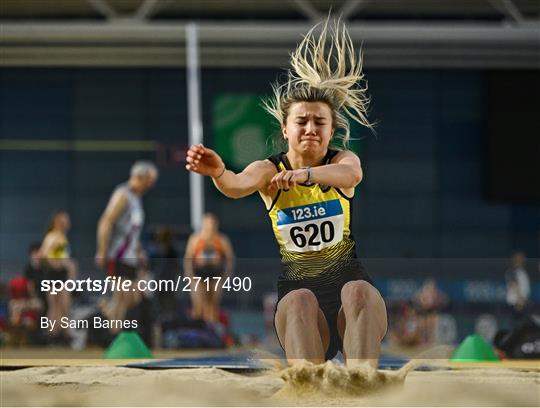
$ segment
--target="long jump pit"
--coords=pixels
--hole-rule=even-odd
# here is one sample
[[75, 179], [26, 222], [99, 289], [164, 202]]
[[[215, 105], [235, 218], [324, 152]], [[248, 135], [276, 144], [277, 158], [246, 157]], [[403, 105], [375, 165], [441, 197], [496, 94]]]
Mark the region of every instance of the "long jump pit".
[[154, 359], [111, 360], [102, 358], [103, 351], [98, 349], [76, 351], [69, 349], [10, 349], [2, 348], [0, 369], [1, 406], [533, 406], [540, 407], [540, 360], [513, 360], [485, 363], [450, 363], [444, 359], [426, 360], [398, 358], [383, 355], [378, 371], [367, 366], [348, 369], [338, 362], [329, 362], [318, 366], [306, 363], [286, 367], [283, 361], [266, 352], [254, 353], [246, 361], [242, 350], [234, 350], [216, 355], [216, 351], [154, 351]]

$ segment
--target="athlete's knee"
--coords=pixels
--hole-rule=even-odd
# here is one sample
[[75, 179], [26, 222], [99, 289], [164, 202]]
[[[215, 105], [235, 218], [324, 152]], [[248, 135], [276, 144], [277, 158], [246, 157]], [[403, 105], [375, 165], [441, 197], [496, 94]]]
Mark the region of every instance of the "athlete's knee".
[[287, 316], [304, 317], [308, 316], [317, 317], [319, 307], [318, 302], [313, 292], [307, 289], [300, 289], [289, 292], [286, 296], [285, 302], [283, 302], [283, 309], [285, 309]]
[[341, 293], [341, 297], [344, 308], [351, 307], [357, 310], [368, 308], [372, 310], [385, 309], [384, 302], [378, 290], [369, 283], [362, 280], [357, 280], [355, 281], [350, 281], [343, 286]]
[[345, 308], [350, 306], [356, 309], [363, 309], [369, 306], [373, 298], [372, 289], [375, 289], [368, 282], [360, 280], [350, 281], [344, 285], [341, 291], [341, 295], [342, 303]]

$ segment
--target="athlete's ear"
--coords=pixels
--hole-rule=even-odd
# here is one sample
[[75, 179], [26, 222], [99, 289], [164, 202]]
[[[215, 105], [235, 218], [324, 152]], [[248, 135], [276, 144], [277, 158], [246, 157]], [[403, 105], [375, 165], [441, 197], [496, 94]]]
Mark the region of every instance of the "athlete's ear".
[[283, 126], [282, 129], [282, 134], [285, 140], [286, 138], [287, 140], [287, 135], [286, 126]]

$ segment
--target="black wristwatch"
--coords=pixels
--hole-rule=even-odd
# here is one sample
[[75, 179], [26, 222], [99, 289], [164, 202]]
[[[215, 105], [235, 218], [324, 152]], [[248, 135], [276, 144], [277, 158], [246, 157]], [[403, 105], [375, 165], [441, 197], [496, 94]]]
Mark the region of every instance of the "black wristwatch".
[[303, 167], [303, 169], [307, 170], [307, 176], [308, 174], [306, 181], [304, 183], [305, 185], [310, 186], [314, 184], [311, 181], [311, 167], [309, 166], [306, 167]]

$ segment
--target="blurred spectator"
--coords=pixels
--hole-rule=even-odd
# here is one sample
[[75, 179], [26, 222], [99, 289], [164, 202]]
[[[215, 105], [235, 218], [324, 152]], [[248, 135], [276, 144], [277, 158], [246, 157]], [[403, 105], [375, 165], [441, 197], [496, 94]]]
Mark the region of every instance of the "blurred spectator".
[[29, 256], [28, 261], [25, 267], [24, 274], [25, 278], [28, 280], [31, 296], [34, 296], [40, 299], [42, 303], [42, 315], [47, 315], [47, 292], [41, 290], [41, 283], [43, 279], [45, 279], [44, 273], [40, 265], [40, 250], [41, 244], [38, 242], [33, 242], [29, 248]]
[[[129, 179], [115, 188], [104, 212], [100, 218], [97, 231], [97, 248], [95, 260], [97, 266], [106, 270], [108, 275], [122, 278], [125, 282], [129, 281], [133, 284], [138, 278], [138, 269], [145, 263], [146, 259], [140, 240], [141, 233], [145, 219], [145, 214], [142, 203], [142, 196], [152, 188], [158, 179], [159, 173], [157, 168], [152, 162], [144, 161], [136, 161], [131, 168]], [[112, 320], [124, 319], [129, 309], [137, 305], [141, 298], [141, 294], [129, 288], [125, 290], [118, 290], [113, 293], [112, 300], [101, 302], [101, 310], [105, 317]], [[116, 332], [120, 329], [112, 329], [111, 332]]]
[[518, 321], [516, 321], [512, 330], [502, 330], [497, 333], [493, 341], [495, 346], [498, 350], [502, 358], [533, 359], [540, 359], [540, 315], [531, 313], [523, 317]]
[[14, 346], [23, 345], [31, 343], [33, 339], [37, 338], [37, 334], [39, 330], [39, 318], [42, 307], [42, 301], [33, 295], [30, 282], [23, 276], [18, 276], [13, 278], [9, 282], [9, 301], [8, 305], [9, 315], [9, 343]]
[[156, 262], [153, 268], [155, 275], [161, 279], [174, 279], [179, 275], [180, 271], [178, 259], [179, 259], [179, 255], [174, 245], [173, 234], [171, 230], [168, 227], [164, 226], [157, 231], [155, 238], [155, 251], [152, 257], [156, 260], [162, 260], [162, 262]]
[[6, 343], [8, 332], [9, 313], [8, 310], [9, 299], [8, 286], [5, 282], [0, 281], [0, 347]]
[[511, 310], [513, 318], [513, 321], [517, 321], [525, 315], [529, 306], [530, 290], [530, 284], [529, 277], [525, 269], [526, 257], [525, 253], [521, 252], [517, 252], [512, 255], [510, 262], [510, 267], [506, 272], [505, 276], [506, 280], [506, 301]]
[[423, 343], [432, 343], [436, 340], [435, 337], [438, 320], [438, 313], [448, 304], [448, 298], [445, 293], [438, 289], [435, 278], [429, 278], [424, 281], [422, 286], [414, 296], [414, 305], [419, 317], [420, 330], [421, 330]]
[[398, 322], [393, 332], [394, 338], [397, 343], [402, 346], [410, 347], [419, 345], [422, 341], [422, 335], [419, 318], [416, 311], [412, 305], [407, 302], [403, 302], [399, 307], [397, 322]]
[[[71, 228], [71, 224], [69, 214], [65, 211], [59, 211], [53, 214], [51, 221], [41, 245], [40, 252], [41, 266], [47, 279], [65, 281], [69, 279], [74, 280], [77, 274], [77, 265], [71, 258], [69, 243], [67, 238], [67, 234]], [[56, 294], [47, 293], [48, 305], [48, 318], [55, 321], [59, 321], [63, 317], [69, 317], [71, 310], [71, 293], [63, 289]], [[68, 328], [62, 328], [60, 324], [56, 324], [50, 333], [52, 337], [51, 344], [65, 345], [69, 342], [70, 334]]]
[[[168, 280], [176, 280], [180, 274], [179, 254], [175, 248], [172, 231], [167, 227], [162, 227], [156, 232], [154, 250], [151, 257], [152, 270], [157, 279]], [[158, 298], [157, 301], [161, 319], [174, 318], [178, 312], [178, 308], [176, 296], [176, 292], [172, 291], [164, 291], [156, 294]]]
[[[208, 322], [219, 322], [219, 306], [223, 281], [232, 275], [234, 260], [234, 253], [229, 240], [225, 235], [219, 232], [219, 221], [214, 214], [206, 213], [203, 219], [201, 230], [192, 234], [188, 240], [187, 246], [184, 258], [184, 268], [185, 276], [192, 279], [191, 285], [192, 319], [202, 319]], [[218, 279], [213, 278], [221, 278], [218, 285]]]

